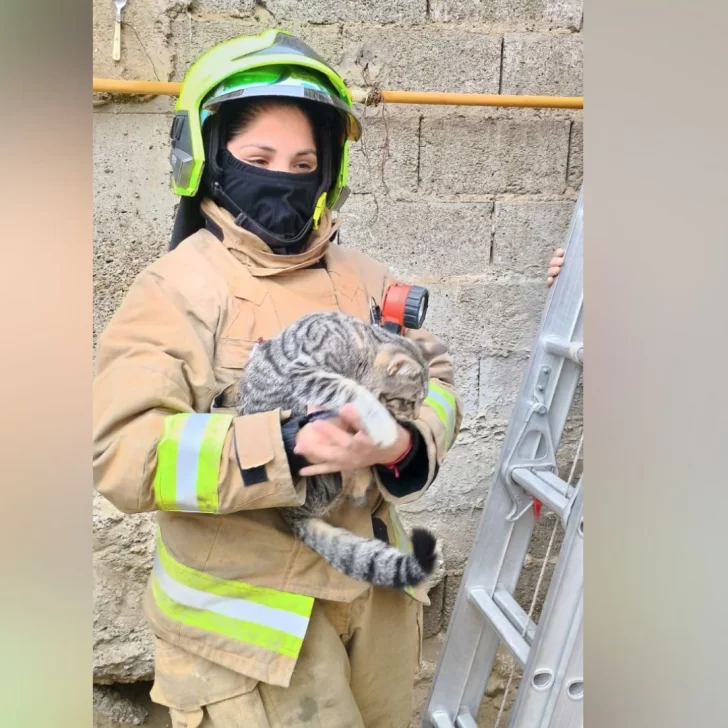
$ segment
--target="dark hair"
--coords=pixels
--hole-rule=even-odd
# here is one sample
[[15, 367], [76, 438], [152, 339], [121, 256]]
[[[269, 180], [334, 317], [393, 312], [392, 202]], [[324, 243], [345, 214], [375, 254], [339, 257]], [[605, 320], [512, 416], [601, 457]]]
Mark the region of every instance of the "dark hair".
[[231, 102], [221, 109], [226, 118], [224, 141], [225, 145], [251, 125], [260, 114], [276, 109], [283, 108], [297, 109], [305, 114], [311, 125], [312, 129], [315, 129], [315, 121], [309, 107], [305, 107], [294, 99], [285, 97], [258, 97], [243, 101]]

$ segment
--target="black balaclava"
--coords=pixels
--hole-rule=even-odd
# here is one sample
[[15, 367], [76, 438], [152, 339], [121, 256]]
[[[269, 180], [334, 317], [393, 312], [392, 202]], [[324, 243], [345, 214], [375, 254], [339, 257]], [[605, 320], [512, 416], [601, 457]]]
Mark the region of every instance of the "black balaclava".
[[225, 147], [231, 134], [229, 126], [235, 117], [236, 106], [223, 106], [222, 112], [211, 119], [208, 150], [216, 150], [214, 161], [208, 168], [208, 188], [213, 199], [234, 216], [236, 225], [256, 235], [276, 253], [287, 255], [301, 253], [313, 227], [313, 215], [316, 203], [320, 196], [330, 189], [338, 154], [334, 154], [332, 141], [337, 128], [341, 129], [341, 120], [336, 113], [305, 102], [297, 102], [297, 106], [306, 114], [314, 131], [318, 163], [315, 172], [301, 174], [271, 171], [250, 165], [235, 158]]
[[236, 224], [259, 237], [274, 250], [284, 252], [297, 249], [306, 241], [313, 225], [312, 215], [318, 198], [322, 192], [322, 175], [320, 169], [310, 173], [299, 174], [267, 170], [238, 160], [226, 149], [222, 149], [219, 156], [221, 172], [219, 186], [212, 191], [221, 205], [236, 217]]

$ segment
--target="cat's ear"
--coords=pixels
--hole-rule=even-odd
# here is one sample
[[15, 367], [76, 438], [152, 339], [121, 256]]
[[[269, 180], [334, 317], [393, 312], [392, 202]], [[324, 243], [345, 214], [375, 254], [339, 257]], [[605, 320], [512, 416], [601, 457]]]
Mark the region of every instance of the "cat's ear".
[[413, 359], [406, 354], [399, 352], [392, 354], [386, 351], [381, 351], [377, 356], [375, 360], [375, 366], [386, 371], [386, 374], [390, 376], [412, 376], [416, 375], [420, 367]]

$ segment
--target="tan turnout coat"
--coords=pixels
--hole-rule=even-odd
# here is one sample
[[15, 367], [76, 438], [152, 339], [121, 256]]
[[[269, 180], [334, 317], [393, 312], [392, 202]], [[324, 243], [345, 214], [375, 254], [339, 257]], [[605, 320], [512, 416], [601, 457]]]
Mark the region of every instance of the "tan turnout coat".
[[[326, 217], [304, 253], [291, 256], [274, 255], [258, 238], [235, 226], [230, 214], [206, 200], [202, 210], [219, 228], [219, 236], [204, 228], [149, 266], [137, 277], [118, 311], [99, 340], [94, 395], [94, 477], [97, 490], [125, 513], [158, 511], [159, 534], [158, 553], [145, 604], [149, 624], [158, 638], [238, 673], [275, 685], [288, 686], [314, 598], [350, 603], [368, 587], [337, 572], [287, 531], [277, 509], [304, 503], [305, 482], [291, 477], [279, 428], [287, 413], [276, 411], [241, 417], [233, 415], [234, 387], [257, 339], [272, 337], [304, 313], [336, 309], [369, 321], [371, 298], [381, 304], [382, 293], [393, 280], [386, 267], [361, 253], [329, 242], [336, 226]], [[423, 437], [429, 458], [429, 473], [424, 489], [399, 499], [390, 494], [373, 471], [369, 509], [344, 504], [329, 520], [363, 537], [372, 537], [372, 514], [386, 523], [390, 543], [405, 549], [408, 545], [393, 504], [415, 501], [431, 483], [461, 424], [461, 403], [454, 389], [452, 363], [444, 347], [422, 329], [407, 336], [426, 338], [432, 345], [431, 375], [436, 399], [425, 405], [416, 424]], [[183, 412], [212, 424], [198, 451], [197, 501], [189, 505], [190, 480], [181, 466], [191, 447], [173, 427]], [[200, 419], [199, 414], [223, 415], [213, 420]], [[412, 597], [427, 602], [425, 594], [413, 591]], [[244, 483], [243, 472], [258, 474]]]

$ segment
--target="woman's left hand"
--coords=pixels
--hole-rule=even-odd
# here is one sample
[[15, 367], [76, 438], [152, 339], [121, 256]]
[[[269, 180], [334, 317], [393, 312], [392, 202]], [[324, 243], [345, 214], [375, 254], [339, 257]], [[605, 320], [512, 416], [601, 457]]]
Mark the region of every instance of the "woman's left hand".
[[361, 423], [353, 405], [346, 405], [340, 410], [339, 417], [311, 422], [302, 429], [297, 439], [295, 452], [312, 464], [300, 469], [300, 475], [306, 477], [328, 473], [346, 472], [396, 461], [406, 452], [411, 442], [411, 434], [405, 429], [399, 426], [399, 436], [395, 444], [387, 448], [379, 448], [361, 428]]

